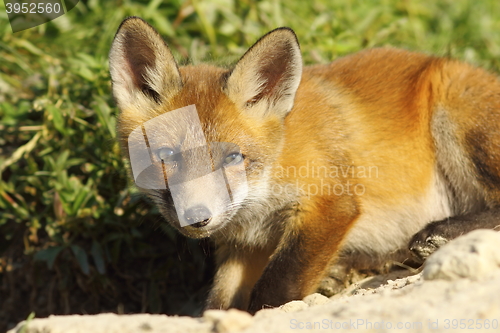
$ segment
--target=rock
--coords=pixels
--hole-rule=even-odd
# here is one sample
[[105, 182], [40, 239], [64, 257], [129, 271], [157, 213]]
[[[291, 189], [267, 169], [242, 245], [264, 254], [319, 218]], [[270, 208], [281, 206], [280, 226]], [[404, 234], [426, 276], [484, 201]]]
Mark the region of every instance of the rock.
[[203, 316], [204, 319], [209, 322], [214, 324], [221, 320], [225, 315], [226, 317], [227, 311], [225, 310], [212, 309], [204, 311]]
[[433, 254], [427, 260], [423, 272], [423, 276], [425, 280], [434, 280], [438, 279], [451, 280], [462, 278], [466, 278], [477, 279], [486, 276], [500, 268], [500, 233], [490, 230], [475, 230], [448, 243]]
[[281, 313], [283, 312], [281, 308], [265, 308], [260, 310], [254, 315], [254, 319], [268, 318], [273, 316], [277, 314], [277, 313]]
[[145, 314], [121, 315], [110, 313], [105, 313], [96, 315], [82, 315], [52, 316], [45, 318], [34, 319], [20, 323], [17, 327], [9, 331], [9, 333], [86, 333], [88, 332], [97, 333], [163, 333], [167, 327], [169, 333], [210, 333], [212, 329], [212, 325], [196, 318]]
[[295, 312], [303, 310], [309, 307], [308, 304], [303, 301], [291, 301], [281, 306], [280, 307], [281, 310], [288, 313], [291, 312]]
[[222, 317], [219, 321], [215, 323], [215, 330], [219, 333], [236, 332], [246, 328], [251, 325], [253, 321], [253, 317], [248, 313], [240, 310], [234, 309], [229, 309], [226, 314], [226, 315]]
[[251, 325], [253, 318], [249, 313], [240, 310], [234, 309], [226, 310], [206, 310], [203, 314], [203, 318], [208, 322], [212, 323], [213, 327], [214, 327], [216, 332], [222, 333], [231, 332], [236, 332], [241, 330]]
[[303, 301], [304, 302], [309, 306], [318, 305], [324, 304], [329, 302], [330, 300], [329, 298], [323, 295], [318, 293], [314, 293], [314, 294], [309, 295], [304, 298]]

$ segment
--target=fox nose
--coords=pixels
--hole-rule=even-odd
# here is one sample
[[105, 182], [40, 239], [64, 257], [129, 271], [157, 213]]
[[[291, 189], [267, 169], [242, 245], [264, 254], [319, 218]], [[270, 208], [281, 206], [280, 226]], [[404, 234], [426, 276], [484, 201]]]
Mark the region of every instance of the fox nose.
[[196, 206], [192, 207], [185, 211], [184, 216], [184, 217], [188, 223], [189, 224], [194, 227], [198, 228], [202, 227], [206, 225], [210, 222], [211, 216], [212, 215], [210, 211], [207, 207], [199, 205], [200, 206]]

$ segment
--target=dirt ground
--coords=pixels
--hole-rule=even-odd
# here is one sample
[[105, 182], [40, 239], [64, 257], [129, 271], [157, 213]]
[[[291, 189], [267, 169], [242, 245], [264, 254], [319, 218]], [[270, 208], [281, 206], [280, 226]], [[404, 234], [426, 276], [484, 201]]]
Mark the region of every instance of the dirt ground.
[[500, 233], [489, 230], [478, 230], [453, 241], [443, 247], [428, 259], [422, 272], [399, 279], [391, 280], [391, 276], [371, 277], [352, 285], [341, 293], [330, 298], [317, 294], [311, 295], [300, 301], [293, 301], [278, 308], [261, 310], [253, 318], [248, 313], [232, 309], [228, 311], [216, 310], [206, 311], [201, 318], [143, 314], [131, 315], [101, 314], [93, 316], [53, 316], [21, 323], [8, 333], [32, 333], [74, 333], [79, 332], [108, 333], [113, 332], [128, 333], [145, 331], [150, 332], [198, 332], [202, 333], [219, 332], [244, 332], [248, 333], [267, 332], [293, 332], [297, 330], [318, 331], [343, 331], [384, 332], [404, 331], [411, 332], [457, 332], [469, 329], [480, 332], [497, 332], [500, 328], [500, 253], [499, 247]]
[[[25, 255], [24, 237], [25, 231], [22, 226], [14, 225], [18, 230], [7, 245], [0, 258], [0, 333], [10, 329], [33, 313], [40, 319], [52, 315], [114, 313], [121, 314], [144, 313], [158, 313], [172, 315], [200, 315], [213, 275], [213, 263], [208, 242], [201, 245], [179, 235], [175, 243], [165, 241], [165, 237], [162, 233], [154, 232], [147, 239], [151, 253], [138, 254], [133, 258], [124, 258], [119, 265], [108, 264], [105, 276], [92, 270], [89, 275], [83, 274], [69, 251], [62, 252], [50, 270], [45, 262], [34, 261], [33, 255]], [[176, 256], [171, 258], [175, 250]], [[206, 253], [194, 253], [200, 251]]]

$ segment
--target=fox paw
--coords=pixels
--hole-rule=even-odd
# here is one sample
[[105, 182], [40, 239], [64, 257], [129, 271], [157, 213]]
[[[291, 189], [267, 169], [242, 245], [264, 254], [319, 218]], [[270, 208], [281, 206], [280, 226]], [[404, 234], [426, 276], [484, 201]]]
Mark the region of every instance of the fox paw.
[[418, 261], [422, 262], [433, 253], [442, 246], [459, 235], [455, 235], [455, 231], [447, 221], [437, 221], [429, 224], [423, 229], [413, 236], [409, 244], [409, 249]]

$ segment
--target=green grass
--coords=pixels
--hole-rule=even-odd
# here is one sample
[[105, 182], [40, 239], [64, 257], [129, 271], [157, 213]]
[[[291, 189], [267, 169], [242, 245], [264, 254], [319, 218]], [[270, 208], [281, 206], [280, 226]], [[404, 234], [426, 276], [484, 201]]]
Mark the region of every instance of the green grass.
[[[226, 0], [116, 1], [84, 0], [68, 14], [44, 25], [13, 34], [1, 1], [0, 10], [0, 283], [16, 267], [31, 266], [33, 260], [47, 264], [45, 275], [28, 285], [40, 296], [50, 283], [42, 279], [55, 279], [56, 291], [62, 300], [54, 300], [51, 308], [44, 301], [35, 302], [22, 313], [10, 315], [17, 320], [37, 309], [46, 314], [50, 312], [86, 312], [64, 300], [65, 291], [81, 290], [83, 294], [97, 296], [95, 309], [120, 309], [120, 301], [125, 311], [194, 312], [200, 299], [189, 294], [206, 286], [209, 269], [197, 241], [186, 242], [162, 223], [155, 209], [137, 195], [127, 178], [126, 166], [122, 160], [115, 138], [116, 107], [111, 96], [107, 57], [114, 34], [123, 18], [132, 15], [143, 17], [161, 32], [180, 63], [215, 62], [225, 66], [235, 62], [252, 43], [269, 30], [281, 26], [289, 26], [295, 30], [300, 41], [305, 63], [326, 63], [340, 56], [369, 47], [388, 45], [461, 59], [495, 71], [500, 69], [500, 2], [496, 0], [471, 1], [463, 0], [431, 0], [339, 1]], [[181, 311], [181, 304], [172, 304], [173, 300], [192, 301], [192, 306]], [[0, 288], [0, 309], [8, 293]], [[121, 297], [120, 288], [131, 288], [128, 297]], [[20, 257], [13, 258], [13, 249], [20, 249]], [[106, 288], [116, 288], [110, 294]]]

